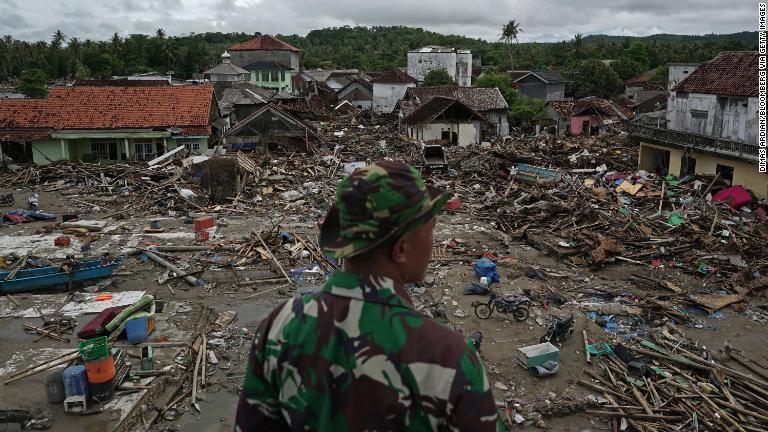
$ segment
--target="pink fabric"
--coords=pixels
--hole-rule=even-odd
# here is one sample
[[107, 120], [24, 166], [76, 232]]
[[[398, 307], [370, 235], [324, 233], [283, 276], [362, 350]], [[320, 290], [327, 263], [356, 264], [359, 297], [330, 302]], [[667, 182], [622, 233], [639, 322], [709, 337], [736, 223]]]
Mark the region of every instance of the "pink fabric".
[[740, 208], [752, 202], [752, 198], [746, 189], [741, 186], [735, 186], [724, 190], [723, 190], [713, 195], [712, 200], [714, 202], [722, 201], [727, 203], [731, 208], [736, 209]]

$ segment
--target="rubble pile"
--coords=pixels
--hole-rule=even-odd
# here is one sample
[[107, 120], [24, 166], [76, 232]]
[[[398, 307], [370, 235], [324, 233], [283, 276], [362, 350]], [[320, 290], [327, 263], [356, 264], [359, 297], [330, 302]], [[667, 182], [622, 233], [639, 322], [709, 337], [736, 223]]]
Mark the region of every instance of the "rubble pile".
[[[763, 430], [768, 419], [765, 403], [768, 376], [742, 351], [737, 350], [728, 343], [718, 352], [695, 343], [668, 327], [661, 327], [654, 335], [644, 338], [636, 337], [626, 346], [620, 343], [604, 346], [599, 355], [592, 358], [587, 353], [587, 360], [592, 363], [585, 371], [585, 375], [578, 383], [601, 394], [604, 399], [603, 405], [584, 410], [585, 414], [606, 419], [615, 430], [668, 430], [673, 423], [689, 430], [728, 430], [751, 431]], [[747, 368], [757, 375], [744, 373], [730, 367], [726, 362]], [[585, 345], [589, 347], [589, 341], [585, 340]]]

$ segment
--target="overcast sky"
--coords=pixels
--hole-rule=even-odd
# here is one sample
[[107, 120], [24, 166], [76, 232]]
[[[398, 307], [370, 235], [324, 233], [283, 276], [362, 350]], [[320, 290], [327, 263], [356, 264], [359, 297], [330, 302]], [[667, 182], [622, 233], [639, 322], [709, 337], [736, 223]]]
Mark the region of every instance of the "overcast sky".
[[170, 36], [211, 31], [307, 35], [311, 29], [347, 25], [396, 25], [415, 26], [446, 34], [457, 34], [497, 41], [502, 24], [509, 19], [517, 19], [523, 30], [519, 38], [521, 42], [539, 41], [544, 42], [568, 39], [577, 33], [642, 36], [658, 33], [691, 34], [726, 33], [756, 29], [757, 2], [748, 0], [439, 0], [121, 0], [0, 0], [0, 35], [9, 34], [23, 40], [50, 40], [50, 35], [59, 28], [69, 37], [108, 39], [115, 31], [124, 36], [133, 33], [149, 34], [162, 27]]

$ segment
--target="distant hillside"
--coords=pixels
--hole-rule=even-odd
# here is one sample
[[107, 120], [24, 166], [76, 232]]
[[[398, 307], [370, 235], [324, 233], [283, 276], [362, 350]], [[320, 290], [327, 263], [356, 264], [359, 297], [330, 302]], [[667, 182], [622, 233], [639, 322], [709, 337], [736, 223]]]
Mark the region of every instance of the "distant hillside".
[[[187, 78], [218, 63], [222, 52], [229, 45], [246, 40], [259, 34], [213, 32], [180, 36], [167, 36], [161, 29], [152, 35], [134, 34], [124, 37], [116, 35], [105, 41], [81, 40], [56, 32], [51, 41], [30, 42], [17, 40], [9, 36], [0, 39], [0, 82], [19, 77], [24, 69], [42, 69], [49, 78], [103, 78], [153, 70], [162, 72], [172, 71], [176, 77]], [[400, 26], [356, 27], [346, 26], [314, 30], [305, 35], [277, 35], [282, 39], [302, 49], [302, 67], [307, 68], [357, 68], [367, 71], [382, 71], [406, 65], [408, 50], [432, 44], [471, 49], [475, 58], [480, 58], [484, 66], [505, 66], [511, 62], [506, 44], [456, 35], [445, 35], [418, 28]], [[703, 62], [726, 50], [754, 50], [757, 44], [757, 32], [741, 32], [732, 34], [691, 36], [666, 34], [635, 38], [595, 35], [584, 36], [580, 43], [573, 41], [517, 44], [513, 46], [513, 63], [516, 69], [541, 69], [549, 67], [564, 67], [585, 59], [617, 59], [622, 57], [633, 42], [642, 42], [645, 46], [648, 68], [672, 62]]]

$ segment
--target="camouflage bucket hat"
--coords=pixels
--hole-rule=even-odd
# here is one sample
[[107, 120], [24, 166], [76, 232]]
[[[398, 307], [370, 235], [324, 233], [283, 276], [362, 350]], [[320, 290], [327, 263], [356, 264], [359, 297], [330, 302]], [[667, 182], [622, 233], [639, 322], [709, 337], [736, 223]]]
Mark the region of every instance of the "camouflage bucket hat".
[[336, 192], [337, 203], [330, 209], [321, 227], [320, 236], [320, 245], [326, 255], [335, 258], [350, 257], [372, 249], [395, 236], [402, 236], [418, 228], [438, 213], [443, 207], [451, 195], [425, 184], [418, 170], [405, 164], [389, 161], [381, 161], [355, 171], [339, 183]]

